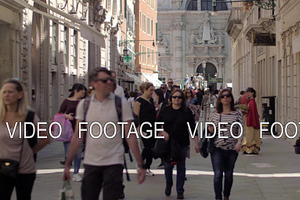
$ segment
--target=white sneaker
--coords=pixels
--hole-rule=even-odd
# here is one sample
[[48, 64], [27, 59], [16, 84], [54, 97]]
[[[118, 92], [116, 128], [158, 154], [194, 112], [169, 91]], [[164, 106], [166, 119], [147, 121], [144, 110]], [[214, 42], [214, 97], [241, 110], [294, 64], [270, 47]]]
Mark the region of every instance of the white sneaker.
[[72, 181], [79, 182], [83, 181], [82, 180], [82, 177], [77, 173], [78, 174], [73, 174]]
[[149, 170], [151, 169], [147, 169], [146, 174], [148, 176], [154, 176], [154, 173]]

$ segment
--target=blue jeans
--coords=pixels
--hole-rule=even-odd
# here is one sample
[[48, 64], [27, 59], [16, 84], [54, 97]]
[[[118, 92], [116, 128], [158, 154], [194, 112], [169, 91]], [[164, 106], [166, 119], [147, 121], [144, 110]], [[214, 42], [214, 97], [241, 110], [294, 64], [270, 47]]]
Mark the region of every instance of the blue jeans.
[[231, 150], [224, 150], [220, 148], [215, 148], [213, 153], [211, 155], [211, 160], [214, 172], [214, 184], [215, 198], [218, 199], [222, 199], [222, 187], [223, 173], [225, 174], [224, 189], [223, 193], [225, 197], [229, 197], [233, 182], [233, 171], [238, 155], [237, 151]]
[[[184, 192], [184, 188], [183, 188], [185, 180], [186, 169], [185, 164], [185, 159], [182, 161], [177, 163], [177, 175], [176, 186], [176, 190], [178, 194], [183, 194]], [[164, 162], [165, 169], [164, 167], [165, 173], [166, 183], [166, 187], [171, 188], [173, 185], [173, 167], [175, 167], [168, 162]], [[182, 147], [181, 152], [184, 158], [186, 157], [187, 153], [187, 147]]]
[[[81, 155], [82, 149], [80, 148], [74, 158], [74, 174], [77, 174], [79, 172], [81, 161]], [[70, 142], [63, 142], [65, 154], [65, 161], [68, 153], [69, 145], [70, 147]]]

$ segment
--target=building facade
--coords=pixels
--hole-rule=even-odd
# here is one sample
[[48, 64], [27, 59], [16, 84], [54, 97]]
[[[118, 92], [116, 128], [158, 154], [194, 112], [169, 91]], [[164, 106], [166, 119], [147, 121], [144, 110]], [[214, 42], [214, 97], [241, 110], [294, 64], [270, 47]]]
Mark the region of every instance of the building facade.
[[116, 35], [119, 29], [121, 22], [117, 12], [119, 4], [118, 0], [84, 0], [76, 1], [54, 0], [0, 0], [0, 32], [1, 38], [0, 57], [1, 61], [0, 74], [0, 82], [12, 77], [17, 78], [23, 82], [27, 89], [29, 96], [31, 107], [35, 109], [41, 120], [51, 120], [54, 114], [58, 112], [59, 107], [64, 98], [68, 97], [69, 90], [74, 83], [82, 83], [88, 87], [87, 73], [94, 67], [101, 66], [111, 69], [115, 69], [118, 57], [117, 53], [117, 40]]
[[158, 36], [160, 57], [158, 62], [165, 73], [163, 73], [164, 78], [173, 78], [176, 84], [184, 85], [187, 80], [197, 80], [192, 87], [209, 88], [212, 90], [223, 88], [228, 84], [232, 82], [231, 77], [231, 43], [229, 37], [226, 32], [226, 25], [231, 6], [223, 1], [217, 1], [216, 13], [212, 11], [212, 1], [202, 0], [162, 0], [158, 2]]
[[[233, 92], [235, 97], [239, 97], [239, 91], [244, 90], [248, 87], [252, 87], [257, 91], [257, 95], [256, 99], [260, 116], [263, 121], [264, 112], [263, 104], [269, 106], [270, 102], [269, 97], [275, 98], [275, 109], [268, 114], [275, 114], [275, 121], [284, 125], [290, 122], [298, 123], [300, 116], [300, 35], [299, 29], [300, 27], [300, 17], [298, 13], [300, 6], [300, 1], [296, 0], [275, 0], [276, 7], [274, 11], [262, 9], [255, 5], [247, 5], [245, 10], [245, 5], [241, 3], [234, 3], [228, 22], [227, 31], [231, 38], [232, 42], [232, 61], [233, 67], [232, 71], [233, 81]], [[288, 126], [289, 133], [294, 133], [293, 126]], [[276, 131], [280, 131], [277, 126]]]
[[159, 55], [156, 42], [156, 38], [157, 10], [157, 0], [137, 0], [135, 6], [135, 11], [136, 21], [135, 28], [136, 32], [135, 45], [135, 62], [136, 70], [140, 77], [142, 81], [148, 81], [152, 82], [155, 86], [159, 87], [162, 82], [158, 80], [158, 55]]

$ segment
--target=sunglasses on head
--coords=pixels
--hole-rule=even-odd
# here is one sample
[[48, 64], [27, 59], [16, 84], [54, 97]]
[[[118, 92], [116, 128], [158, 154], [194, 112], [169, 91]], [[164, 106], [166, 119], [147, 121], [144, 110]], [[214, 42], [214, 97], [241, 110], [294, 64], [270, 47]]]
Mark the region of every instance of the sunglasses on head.
[[165, 89], [165, 87], [160, 87], [160, 89]]
[[226, 95], [221, 95], [221, 98], [223, 98], [227, 97], [228, 98], [232, 96], [229, 94], [224, 94]]
[[177, 99], [183, 99], [183, 97], [181, 96], [172, 96], [173, 99], [179, 98]]
[[107, 77], [105, 78], [95, 80], [97, 81], [101, 81], [103, 83], [107, 83], [108, 79], [109, 80], [112, 82], [116, 81], [115, 80], [115, 79], [111, 77]]

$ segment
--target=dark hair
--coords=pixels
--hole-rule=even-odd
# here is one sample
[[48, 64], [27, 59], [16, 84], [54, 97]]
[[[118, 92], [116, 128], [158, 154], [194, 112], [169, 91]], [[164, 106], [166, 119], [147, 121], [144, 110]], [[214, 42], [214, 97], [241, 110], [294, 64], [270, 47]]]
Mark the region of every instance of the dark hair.
[[160, 89], [155, 89], [154, 91], [157, 96], [159, 97], [159, 101], [158, 104], [162, 103], [164, 100], [163, 91]]
[[220, 92], [218, 90], [214, 90], [213, 94], [216, 95]]
[[76, 90], [77, 92], [83, 90], [87, 91], [86, 87], [82, 84], [79, 83], [75, 83], [71, 89], [68, 91], [71, 92], [69, 96], [69, 97], [73, 97], [75, 93]]
[[171, 93], [175, 90], [180, 89], [180, 86], [176, 85], [172, 85], [171, 89]]
[[240, 90], [240, 95], [244, 95], [246, 92], [242, 90], [241, 92]]
[[194, 98], [194, 94], [193, 90], [188, 88], [188, 89], [185, 90], [184, 94], [187, 99], [187, 92], [190, 91], [191, 93], [191, 98]]
[[256, 92], [252, 87], [248, 87], [246, 91], [246, 92], [250, 92], [254, 93], [253, 96], [253, 98], [256, 98]]
[[103, 67], [97, 67], [93, 69], [92, 69], [88, 76], [90, 82], [95, 82], [97, 79], [98, 73], [103, 72], [110, 76], [111, 76], [111, 73], [107, 68]]
[[234, 98], [231, 92], [231, 90], [227, 89], [223, 89], [220, 93], [217, 99], [216, 105], [216, 109], [218, 113], [222, 113], [223, 111], [223, 106], [221, 102], [221, 98], [224, 92], [228, 92], [232, 100], [231, 99], [230, 105], [231, 111], [235, 111], [234, 102]]
[[170, 101], [169, 105], [172, 105], [172, 96], [175, 94], [173, 93], [179, 92], [183, 98], [182, 100], [181, 107], [182, 108], [185, 110], [186, 110], [186, 101], [184, 93], [181, 89], [174, 89], [171, 93], [171, 95], [169, 97], [169, 103]]

